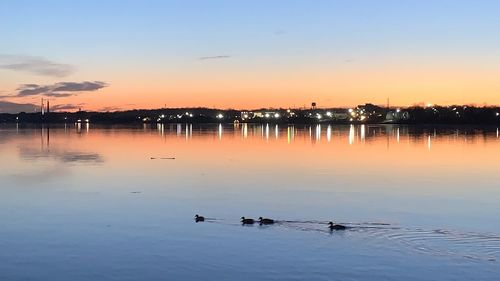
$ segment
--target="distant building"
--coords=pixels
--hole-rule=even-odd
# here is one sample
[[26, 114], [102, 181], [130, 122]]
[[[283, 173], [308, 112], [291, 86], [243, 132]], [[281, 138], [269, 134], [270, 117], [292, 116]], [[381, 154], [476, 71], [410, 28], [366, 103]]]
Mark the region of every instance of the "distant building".
[[254, 118], [254, 114], [253, 112], [243, 111], [240, 114], [241, 121], [242, 120], [246, 120]]
[[[257, 118], [274, 119], [278, 119], [282, 117], [282, 114], [278, 111], [256, 111], [254, 112], [253, 113], [253, 118]], [[243, 115], [243, 112], [242, 113]]]
[[387, 112], [384, 123], [396, 123], [400, 122], [407, 121], [410, 119], [410, 115], [408, 111], [404, 110], [397, 109], [397, 110]]

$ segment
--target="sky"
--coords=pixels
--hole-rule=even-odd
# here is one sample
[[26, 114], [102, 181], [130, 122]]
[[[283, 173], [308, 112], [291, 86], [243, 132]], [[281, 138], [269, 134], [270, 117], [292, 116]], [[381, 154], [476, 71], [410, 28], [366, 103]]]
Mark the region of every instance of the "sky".
[[50, 101], [54, 109], [74, 111], [79, 108], [87, 110], [110, 110], [171, 107], [209, 107], [247, 109], [265, 107], [303, 107], [315, 101], [319, 107], [347, 107], [365, 103], [386, 104], [388, 97], [392, 105], [402, 106], [429, 103], [446, 105], [455, 104], [500, 105], [500, 1], [474, 0], [314, 0], [245, 0], [113, 1], [48, 1], [0, 0], [0, 111], [28, 111], [43, 98]]

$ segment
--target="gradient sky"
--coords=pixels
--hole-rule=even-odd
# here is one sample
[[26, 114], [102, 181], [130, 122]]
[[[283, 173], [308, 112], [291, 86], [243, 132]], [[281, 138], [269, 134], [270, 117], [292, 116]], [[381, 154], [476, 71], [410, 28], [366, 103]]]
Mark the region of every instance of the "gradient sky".
[[204, 106], [226, 108], [286, 107], [307, 105], [314, 100], [321, 106], [350, 106], [367, 102], [384, 105], [388, 96], [394, 105], [410, 105], [420, 103], [450, 104], [455, 103], [500, 104], [500, 1], [420, 0], [374, 0], [314, 1], [309, 0], [213, 1], [40, 1], [0, 0], [0, 102], [21, 103], [38, 103], [42, 95], [51, 100], [51, 104], [70, 109], [78, 107], [93, 110], [128, 108], [144, 108]]

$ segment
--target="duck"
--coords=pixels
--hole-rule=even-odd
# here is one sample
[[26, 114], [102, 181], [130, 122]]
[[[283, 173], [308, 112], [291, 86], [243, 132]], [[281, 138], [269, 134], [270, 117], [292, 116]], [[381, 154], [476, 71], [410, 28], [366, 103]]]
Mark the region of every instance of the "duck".
[[248, 224], [253, 224], [255, 223], [254, 219], [249, 218], [241, 217], [241, 221], [243, 225]]
[[274, 224], [276, 222], [272, 219], [259, 217], [259, 222], [262, 226], [262, 224], [266, 225], [270, 224]]
[[328, 224], [328, 228], [332, 231], [335, 230], [343, 230], [347, 229], [347, 227], [343, 225], [338, 224], [334, 224], [331, 220]]
[[205, 220], [206, 219], [202, 216], [198, 216], [200, 215], [196, 214], [195, 217], [194, 216], [196, 222], [204, 222]]

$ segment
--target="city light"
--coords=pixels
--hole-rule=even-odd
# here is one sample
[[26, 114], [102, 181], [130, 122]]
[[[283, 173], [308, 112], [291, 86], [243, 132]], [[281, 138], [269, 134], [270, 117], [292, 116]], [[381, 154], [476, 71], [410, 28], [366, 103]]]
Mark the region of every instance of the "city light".
[[332, 117], [332, 112], [328, 111], [327, 113], [326, 111], [326, 114], [328, 117]]
[[220, 113], [216, 116], [219, 120], [220, 119], [224, 118], [223, 114], [221, 113]]
[[266, 118], [269, 118], [270, 116], [269, 112], [268, 114], [267, 112], [265, 115]]
[[275, 113], [274, 116], [277, 120], [280, 116], [278, 113]]

